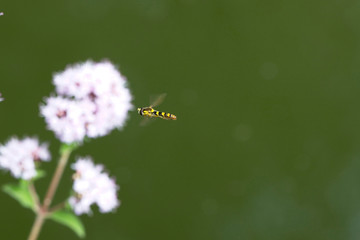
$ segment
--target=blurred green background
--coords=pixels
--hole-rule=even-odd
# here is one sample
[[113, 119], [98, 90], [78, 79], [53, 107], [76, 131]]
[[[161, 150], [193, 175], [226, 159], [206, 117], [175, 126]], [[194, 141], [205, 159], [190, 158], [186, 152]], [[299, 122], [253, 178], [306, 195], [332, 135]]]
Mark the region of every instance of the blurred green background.
[[[158, 109], [178, 115], [178, 121], [157, 120], [147, 127], [138, 127], [142, 117], [131, 111], [126, 128], [81, 146], [72, 156], [92, 156], [95, 162], [104, 164], [121, 188], [119, 194], [122, 204], [116, 213], [100, 214], [96, 209], [93, 216], [82, 216], [88, 239], [118, 239], [122, 240], [165, 239], [179, 240], [316, 239], [360, 239], [360, 2], [347, 0], [312, 1], [256, 0], [128, 0], [95, 0], [25, 1], [1, 0], [0, 11], [5, 15], [0, 17], [0, 91], [6, 99], [0, 106], [0, 142], [4, 143], [12, 136], [38, 136], [40, 140], [49, 142], [54, 160], [42, 165], [50, 174], [36, 185], [43, 196], [55, 166], [59, 144], [53, 133], [45, 129], [44, 119], [39, 116], [39, 103], [53, 92], [52, 73], [63, 70], [69, 64], [92, 59], [97, 61], [108, 59], [119, 66], [120, 70], [128, 79], [135, 107], [147, 106], [151, 95], [167, 92], [167, 99]], [[33, 213], [21, 206], [1, 191], [0, 196], [0, 239], [26, 239], [34, 219]], [[39, 239], [78, 239], [71, 230], [47, 220]], [[72, 171], [68, 166], [54, 202], [62, 201], [70, 192]], [[1, 171], [0, 184], [16, 181], [9, 174]]]

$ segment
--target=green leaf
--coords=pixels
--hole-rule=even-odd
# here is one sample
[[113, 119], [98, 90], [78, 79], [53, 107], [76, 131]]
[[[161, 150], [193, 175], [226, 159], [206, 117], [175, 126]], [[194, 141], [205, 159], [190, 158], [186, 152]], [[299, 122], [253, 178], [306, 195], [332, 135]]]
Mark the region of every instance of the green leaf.
[[85, 237], [85, 229], [79, 217], [76, 216], [73, 212], [69, 210], [64, 209], [55, 212], [50, 215], [49, 218], [55, 221], [68, 227], [74, 231], [78, 236], [78, 237], [83, 238]]
[[22, 206], [26, 208], [35, 209], [35, 204], [30, 193], [28, 186], [29, 182], [22, 180], [17, 184], [7, 184], [2, 187], [2, 190], [9, 195], [19, 202]]
[[39, 170], [35, 171], [37, 172], [36, 176], [33, 178], [32, 179], [33, 181], [37, 180], [46, 176], [46, 172], [43, 170]]

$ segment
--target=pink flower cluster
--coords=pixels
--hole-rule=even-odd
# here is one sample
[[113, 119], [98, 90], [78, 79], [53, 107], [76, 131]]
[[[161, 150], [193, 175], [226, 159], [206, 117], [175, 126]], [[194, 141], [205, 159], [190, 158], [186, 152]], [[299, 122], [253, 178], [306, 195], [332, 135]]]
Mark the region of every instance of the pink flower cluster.
[[50, 161], [50, 154], [46, 144], [39, 144], [38, 140], [34, 138], [27, 138], [20, 140], [16, 138], [12, 138], [4, 145], [0, 145], [0, 168], [2, 168], [10, 171], [14, 177], [23, 179], [28, 180], [36, 176], [35, 161]]
[[41, 107], [41, 113], [45, 118], [48, 128], [53, 131], [60, 140], [65, 143], [80, 142], [86, 137], [94, 138], [106, 135], [115, 128], [120, 128], [124, 126], [128, 111], [132, 109], [131, 101], [132, 97], [129, 90], [126, 86], [126, 80], [119, 72], [112, 63], [106, 61], [98, 63], [87, 61], [87, 62], [67, 67], [65, 71], [55, 74], [53, 81], [56, 88], [57, 96], [53, 96], [46, 99], [46, 104]]
[[80, 215], [84, 213], [91, 214], [91, 205], [95, 203], [99, 208], [101, 213], [110, 212], [116, 208], [121, 204], [117, 198], [117, 191], [119, 188], [113, 179], [111, 179], [107, 173], [103, 172], [103, 165], [95, 165], [90, 158], [79, 158], [76, 163], [73, 164], [72, 167], [76, 172], [74, 176], [73, 190], [76, 192], [75, 196], [70, 197], [69, 202], [73, 209], [76, 214]]

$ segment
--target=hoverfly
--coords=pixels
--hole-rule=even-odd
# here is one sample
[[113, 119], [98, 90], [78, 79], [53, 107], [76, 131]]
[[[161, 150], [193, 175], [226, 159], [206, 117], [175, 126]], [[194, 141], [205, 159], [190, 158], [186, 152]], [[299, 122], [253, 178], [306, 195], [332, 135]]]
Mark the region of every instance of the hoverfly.
[[153, 107], [155, 107], [162, 103], [164, 99], [166, 96], [166, 94], [161, 94], [153, 101], [149, 107], [137, 108], [138, 114], [140, 114], [142, 116], [149, 118], [160, 118], [168, 120], [176, 120], [177, 118], [174, 114], [163, 112], [153, 109]]

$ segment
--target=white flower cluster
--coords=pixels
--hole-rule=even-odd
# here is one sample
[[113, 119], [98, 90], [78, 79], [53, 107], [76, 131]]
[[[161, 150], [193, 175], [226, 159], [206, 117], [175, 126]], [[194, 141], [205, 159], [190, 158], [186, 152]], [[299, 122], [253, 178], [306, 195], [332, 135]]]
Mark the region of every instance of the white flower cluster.
[[58, 96], [53, 96], [46, 99], [46, 104], [41, 107], [41, 114], [44, 116], [49, 129], [55, 132], [56, 136], [63, 142], [68, 143], [77, 142], [81, 142], [85, 137], [94, 138], [106, 135], [115, 128], [119, 128], [123, 127], [127, 117], [128, 111], [132, 109], [131, 101], [132, 97], [129, 90], [126, 86], [126, 80], [119, 72], [112, 63], [106, 61], [98, 63], [88, 61], [81, 64], [77, 64], [69, 67], [63, 72], [55, 74], [53, 81]]
[[1, 92], [0, 95], [0, 102], [4, 100], [2, 97]]
[[39, 144], [38, 140], [34, 138], [26, 138], [22, 140], [18, 140], [17, 138], [12, 138], [4, 145], [0, 145], [0, 168], [6, 169], [10, 171], [14, 177], [23, 179], [28, 180], [36, 176], [35, 161], [50, 161], [50, 154], [47, 148], [47, 144]]
[[117, 191], [119, 188], [113, 179], [111, 179], [107, 173], [103, 172], [103, 165], [95, 165], [90, 158], [79, 158], [76, 163], [73, 164], [72, 167], [76, 172], [74, 175], [73, 189], [77, 195], [70, 197], [69, 202], [73, 209], [76, 214], [80, 215], [84, 213], [91, 214], [91, 205], [96, 203], [102, 213], [109, 212], [113, 210], [121, 204], [117, 198]]

